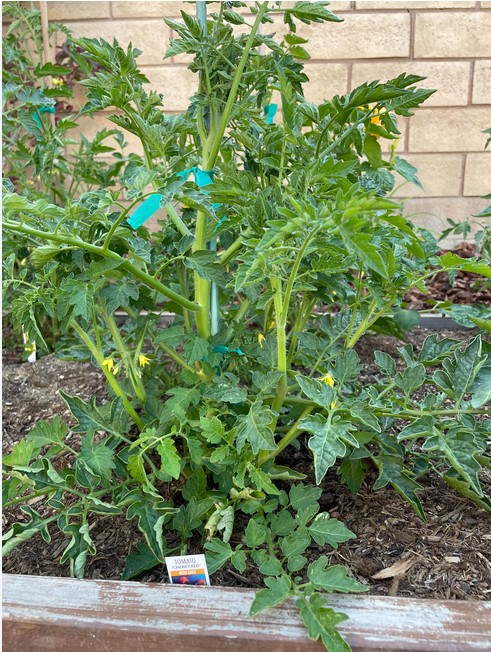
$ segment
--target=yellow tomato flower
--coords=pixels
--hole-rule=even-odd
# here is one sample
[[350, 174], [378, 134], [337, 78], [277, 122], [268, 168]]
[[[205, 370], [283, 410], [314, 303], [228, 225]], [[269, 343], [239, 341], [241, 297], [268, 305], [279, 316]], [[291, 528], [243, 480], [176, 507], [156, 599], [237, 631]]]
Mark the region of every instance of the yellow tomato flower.
[[142, 354], [140, 354], [138, 358], [139, 364], [141, 367], [145, 367], [146, 365], [150, 364], [150, 359], [144, 355]]
[[330, 375], [329, 373], [324, 376], [320, 378], [321, 381], [332, 387], [334, 386], [334, 379], [331, 374]]
[[59, 87], [64, 85], [63, 79], [59, 77], [54, 77], [53, 76], [52, 81], [53, 86], [57, 86]]
[[272, 330], [276, 325], [276, 321], [275, 320], [271, 320], [268, 325], [268, 330]]
[[332, 410], [334, 410], [336, 406], [336, 402], [334, 400], [332, 403], [331, 401], [330, 408]]
[[101, 366], [105, 367], [110, 371], [112, 371], [114, 367], [114, 360], [111, 358], [106, 358], [101, 364]]
[[118, 364], [117, 366], [115, 366], [113, 370], [113, 374], [116, 375], [120, 372], [119, 371], [120, 368]]
[[261, 333], [259, 333], [257, 337], [259, 344], [259, 345], [262, 350], [263, 346], [263, 343], [266, 339], [264, 335]]

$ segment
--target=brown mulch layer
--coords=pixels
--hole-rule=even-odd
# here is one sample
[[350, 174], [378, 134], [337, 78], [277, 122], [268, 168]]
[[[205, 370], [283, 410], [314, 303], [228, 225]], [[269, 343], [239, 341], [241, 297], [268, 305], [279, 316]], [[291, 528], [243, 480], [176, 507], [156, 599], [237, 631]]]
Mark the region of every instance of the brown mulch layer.
[[[482, 304], [491, 306], [491, 288], [483, 286], [484, 277], [471, 272], [459, 271], [453, 283], [451, 283], [447, 272], [440, 272], [426, 281], [428, 293], [424, 294], [416, 288], [411, 289], [404, 297], [408, 308], [418, 310], [433, 308], [435, 301], [451, 301], [452, 303], [469, 305], [474, 304]], [[476, 245], [471, 243], [461, 242], [452, 252], [463, 258], [470, 258], [476, 256]], [[449, 250], [442, 250], [440, 254], [445, 254]]]
[[[333, 468], [322, 484], [321, 508], [344, 522], [358, 537], [335, 550], [314, 546], [307, 552], [312, 559], [321, 554], [329, 555], [333, 563], [347, 564], [354, 577], [367, 584], [373, 594], [435, 598], [488, 600], [491, 595], [491, 516], [456, 493], [437, 478], [424, 479], [420, 498], [428, 518], [428, 523], [422, 522], [407, 503], [392, 489], [370, 490], [375, 477], [371, 472], [356, 498], [343, 486]], [[57, 392], [59, 388], [85, 398], [95, 393], [99, 402], [105, 398], [103, 377], [91, 365], [59, 361], [51, 355], [33, 364], [4, 364], [4, 426], [6, 433], [5, 450], [29, 430], [39, 418], [67, 417], [66, 407]], [[135, 544], [144, 539], [135, 524], [122, 517], [98, 518], [90, 531], [97, 548], [97, 554], [87, 559], [86, 578], [119, 579], [124, 566], [124, 560]], [[55, 527], [50, 527], [52, 539], [48, 545], [38, 536], [18, 546], [4, 561], [4, 571], [10, 573], [69, 576], [68, 564], [60, 565], [59, 559], [68, 541]], [[377, 348], [398, 357], [397, 348], [402, 343], [389, 336], [365, 336], [356, 347], [364, 363], [363, 374], [367, 379], [374, 373], [373, 352]], [[225, 586], [261, 587], [261, 578], [253, 566], [240, 575], [232, 566], [226, 566], [213, 576], [212, 583]], [[312, 475], [311, 463], [303, 442], [302, 450], [290, 453], [289, 465]], [[159, 567], [140, 576], [141, 581], [168, 582], [165, 569]], [[418, 328], [411, 332], [410, 339], [416, 351], [430, 332]], [[3, 524], [6, 530], [22, 515], [17, 508], [4, 511]], [[439, 333], [443, 336], [466, 339], [473, 333], [453, 330]], [[239, 517], [232, 543], [241, 542], [240, 526], [247, 517]], [[43, 498], [30, 502], [34, 509], [44, 512]], [[201, 541], [193, 540], [189, 552], [202, 552]], [[387, 579], [373, 579], [374, 575], [387, 568]], [[491, 485], [491, 477], [485, 476], [482, 483]]]
[[70, 415], [69, 411], [59, 392], [60, 388], [66, 393], [87, 400], [92, 396], [96, 396], [99, 403], [106, 395], [105, 379], [100, 371], [88, 363], [65, 362], [51, 355], [39, 359], [34, 363], [19, 363], [12, 353], [3, 361], [2, 388], [3, 410], [3, 433], [2, 450], [6, 451], [17, 441], [27, 434], [40, 419], [51, 420], [56, 414], [67, 421]]

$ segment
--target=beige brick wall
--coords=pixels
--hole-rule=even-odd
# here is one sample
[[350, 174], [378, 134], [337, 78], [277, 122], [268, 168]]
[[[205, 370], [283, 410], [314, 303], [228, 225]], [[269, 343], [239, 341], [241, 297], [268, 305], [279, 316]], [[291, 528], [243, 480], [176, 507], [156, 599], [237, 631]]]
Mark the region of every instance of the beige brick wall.
[[[396, 197], [407, 198], [406, 211], [417, 222], [435, 230], [445, 228], [447, 216], [455, 220], [466, 219], [483, 208], [487, 202], [480, 196], [491, 192], [491, 150], [484, 153], [485, 135], [480, 133], [491, 125], [491, 2], [464, 0], [367, 0], [345, 1], [337, 0], [329, 7], [345, 18], [343, 23], [299, 25], [298, 34], [309, 39], [307, 47], [313, 58], [305, 64], [310, 81], [305, 86], [306, 99], [317, 102], [348, 91], [366, 81], [385, 80], [408, 71], [428, 78], [422, 85], [438, 90], [412, 119], [401, 119], [401, 132], [397, 152], [418, 167], [425, 192], [398, 179]], [[187, 2], [135, 1], [48, 2], [49, 19], [65, 22], [77, 36], [116, 38], [125, 46], [130, 42], [144, 52], [138, 60], [152, 87], [163, 94], [166, 110], [174, 112], [185, 110], [189, 97], [196, 91], [196, 78], [186, 67], [189, 60], [185, 55], [163, 61], [163, 55], [173, 35], [163, 21], [163, 17], [179, 17], [181, 8], [192, 14], [194, 7]], [[84, 133], [91, 134], [103, 124], [111, 126], [104, 118], [83, 123]], [[279, 39], [285, 32], [285, 25], [276, 17], [274, 24], [264, 28], [265, 33], [276, 31]], [[136, 147], [133, 137], [129, 136], [130, 145]]]

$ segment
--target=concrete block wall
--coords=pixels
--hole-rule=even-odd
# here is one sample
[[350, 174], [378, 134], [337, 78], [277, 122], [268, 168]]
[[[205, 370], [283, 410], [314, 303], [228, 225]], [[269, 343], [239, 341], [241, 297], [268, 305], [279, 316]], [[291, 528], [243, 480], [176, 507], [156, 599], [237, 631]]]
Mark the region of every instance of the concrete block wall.
[[[332, 2], [330, 8], [344, 18], [344, 23], [299, 25], [298, 34], [309, 39], [307, 46], [312, 58], [305, 65], [310, 80], [305, 89], [307, 99], [318, 103], [339, 93], [345, 93], [366, 81], [385, 80], [404, 72], [427, 76], [423, 86], [438, 90], [412, 118], [400, 120], [402, 134], [396, 151], [416, 166], [425, 191], [405, 183], [395, 193], [397, 197], [406, 198], [406, 211], [414, 221], [436, 231], [445, 228], [447, 217], [457, 220], [466, 219], [486, 206], [487, 201], [480, 196], [491, 192], [491, 150], [483, 151], [486, 138], [481, 132], [491, 125], [491, 2], [463, 0], [358, 0]], [[165, 109], [172, 112], [183, 111], [196, 88], [196, 78], [187, 68], [188, 58], [184, 55], [163, 60], [163, 55], [174, 35], [162, 20], [162, 16], [179, 18], [181, 9], [194, 14], [195, 7], [187, 1], [116, 1], [48, 2], [49, 20], [64, 22], [76, 36], [115, 38], [124, 46], [130, 42], [142, 51], [139, 62], [153, 89], [163, 93]], [[82, 129], [89, 135], [104, 125], [104, 117], [94, 121], [87, 119]], [[279, 20], [275, 25], [265, 27], [265, 31], [276, 31], [280, 39], [286, 28]], [[127, 136], [130, 146], [138, 147], [131, 136]]]

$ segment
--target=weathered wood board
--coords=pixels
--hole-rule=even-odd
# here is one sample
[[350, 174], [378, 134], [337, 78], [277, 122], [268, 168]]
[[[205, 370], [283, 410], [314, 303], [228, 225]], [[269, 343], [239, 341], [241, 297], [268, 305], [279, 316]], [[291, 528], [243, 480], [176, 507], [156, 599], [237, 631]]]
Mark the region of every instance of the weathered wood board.
[[[114, 652], [129, 650], [133, 652], [218, 652], [225, 651], [256, 652], [322, 652], [322, 645], [309, 639], [292, 602], [273, 608], [251, 620], [247, 614], [255, 593], [253, 590], [215, 587], [191, 587], [131, 582], [3, 575], [3, 649], [7, 652], [77, 652], [81, 651]], [[491, 652], [491, 602], [440, 601], [348, 595], [331, 597], [331, 605], [351, 617], [340, 629], [356, 652], [472, 652]]]

